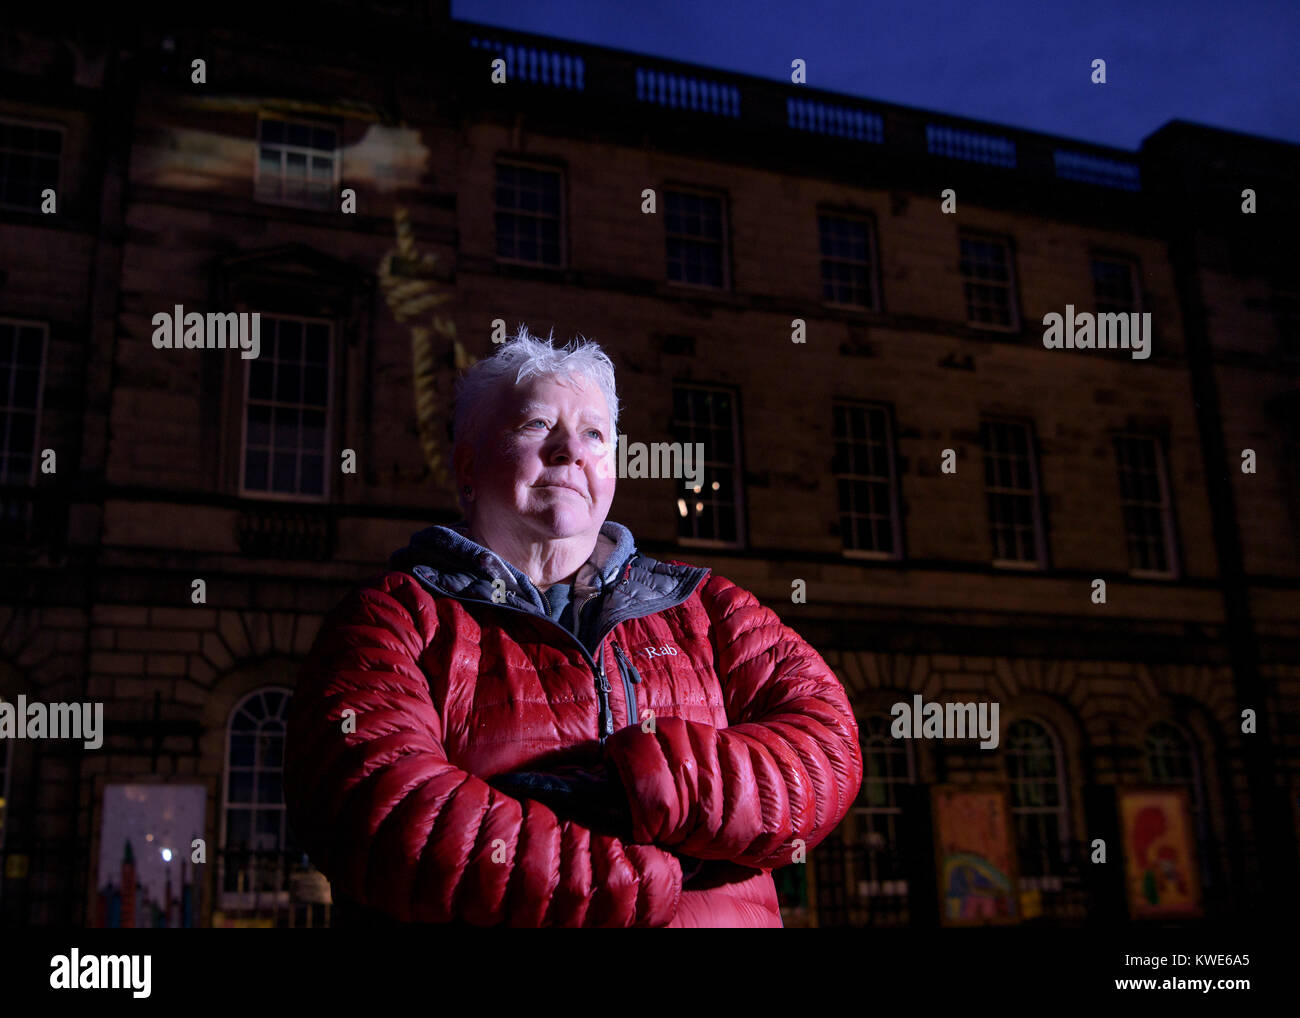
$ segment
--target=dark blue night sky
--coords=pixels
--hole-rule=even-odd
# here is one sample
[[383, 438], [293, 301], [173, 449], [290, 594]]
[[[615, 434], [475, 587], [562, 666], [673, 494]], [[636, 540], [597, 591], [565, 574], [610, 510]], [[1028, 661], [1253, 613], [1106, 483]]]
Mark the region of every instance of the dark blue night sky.
[[[1180, 119], [1300, 144], [1300, 0], [1244, 0], [1147, 3], [1142, 0], [1012, 0], [932, 3], [925, 0], [818, 0], [744, 3], [709, 0], [603, 0], [452, 0], [453, 17], [787, 81], [792, 58], [807, 61], [809, 86], [1130, 149], [1169, 120]], [[1091, 62], [1097, 57], [1107, 61], [1107, 85], [1091, 83]]]

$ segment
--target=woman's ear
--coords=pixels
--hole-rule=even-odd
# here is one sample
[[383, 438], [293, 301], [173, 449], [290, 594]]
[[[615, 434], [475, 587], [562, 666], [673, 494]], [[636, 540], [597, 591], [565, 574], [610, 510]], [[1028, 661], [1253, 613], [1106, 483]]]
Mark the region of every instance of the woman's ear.
[[453, 449], [453, 467], [455, 478], [455, 495], [462, 514], [468, 521], [473, 500], [473, 450], [467, 443], [460, 442]]
[[469, 443], [463, 441], [457, 443], [453, 451], [453, 465], [458, 492], [463, 493], [466, 486], [473, 487], [473, 450]]

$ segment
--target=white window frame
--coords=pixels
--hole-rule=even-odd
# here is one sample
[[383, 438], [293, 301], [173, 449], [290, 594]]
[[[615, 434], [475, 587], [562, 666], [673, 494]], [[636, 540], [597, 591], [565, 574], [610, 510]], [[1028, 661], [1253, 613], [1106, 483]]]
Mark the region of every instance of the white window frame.
[[[852, 854], [847, 854], [845, 858], [845, 878], [850, 896], [863, 899], [878, 895], [904, 897], [909, 894], [909, 882], [905, 879], [894, 880], [895, 887], [887, 887], [888, 882], [859, 879], [853, 869]], [[855, 836], [864, 825], [870, 827], [867, 818], [873, 815], [891, 815], [902, 818], [903, 810], [898, 806], [881, 807], [861, 806], [856, 796], [849, 812], [853, 818], [853, 829]], [[890, 741], [901, 742], [906, 764], [906, 781], [886, 783], [914, 785], [916, 781], [916, 764], [915, 753], [910, 740], [894, 740]], [[876, 716], [884, 720], [888, 733], [892, 715], [883, 711], [872, 711], [868, 717]], [[859, 792], [859, 797], [865, 791], [867, 780], [865, 773]], [[867, 747], [863, 746], [864, 760]]]
[[[741, 433], [740, 395], [738, 390], [729, 386], [685, 380], [675, 380], [670, 383], [673, 389], [679, 388], [716, 391], [724, 393], [731, 397], [732, 404], [733, 460], [732, 465], [736, 476], [734, 508], [737, 540], [731, 542], [710, 538], [692, 537], [677, 535], [677, 543], [683, 547], [743, 549], [747, 544], [745, 497], [744, 466]], [[679, 486], [676, 490], [676, 510], [679, 518], [689, 515], [690, 508], [687, 504], [688, 495]], [[709, 460], [706, 442], [705, 461]], [[681, 479], [674, 479], [677, 485]], [[674, 522], [675, 529], [679, 524]], [[678, 441], [675, 434], [673, 440]]]
[[[1180, 574], [1181, 565], [1178, 559], [1175, 536], [1174, 512], [1167, 463], [1162, 441], [1158, 436], [1127, 432], [1119, 432], [1114, 435], [1115, 439], [1147, 441], [1154, 447], [1157, 476], [1161, 495], [1161, 517], [1166, 558], [1169, 568], [1165, 570], [1135, 569], [1130, 566], [1129, 575], [1139, 578], [1176, 579]], [[1124, 531], [1126, 558], [1128, 555], [1128, 534], [1123, 518], [1123, 509], [1126, 503], [1121, 489], [1120, 495], [1121, 527]], [[1117, 460], [1117, 482], [1119, 464]]]
[[[816, 211], [816, 227], [818, 246], [818, 282], [819, 292], [824, 289], [825, 280], [822, 274], [822, 262], [827, 259], [821, 252], [821, 218], [837, 219], [864, 224], [866, 228], [868, 252], [868, 287], [872, 301], [871, 306], [821, 299], [822, 306], [830, 309], [855, 311], [863, 313], [879, 313], [881, 309], [881, 290], [879, 278], [879, 257], [875, 218], [867, 213], [846, 212], [830, 208], [821, 208]], [[841, 262], [846, 260], [832, 259]]]
[[[271, 111], [259, 111], [254, 142], [254, 200], [262, 204], [311, 210], [320, 212], [336, 209], [342, 177], [342, 125], [333, 122]], [[323, 203], [272, 196], [265, 193], [261, 162], [262, 134], [263, 124], [267, 121], [276, 121], [285, 124], [333, 130], [336, 140], [335, 148], [330, 154], [332, 162], [332, 176], [329, 201]], [[291, 150], [307, 154], [309, 160], [314, 155], [322, 155], [324, 150], [292, 145], [286, 143], [269, 143], [285, 151]], [[282, 192], [284, 183], [284, 160], [282, 155], [278, 189]]]
[[[1035, 550], [1036, 558], [1032, 561], [992, 558], [992, 565], [996, 568], [1027, 571], [1044, 571], [1047, 564], [1046, 530], [1042, 504], [1041, 481], [1038, 468], [1036, 434], [1031, 424], [1023, 420], [982, 414], [979, 421], [1015, 426], [1024, 429], [1027, 437], [1029, 469], [1032, 486], [1031, 503], [1034, 517]], [[982, 480], [982, 490], [986, 519], [986, 532], [992, 543], [992, 521], [988, 511], [988, 494], [1002, 492], [1002, 489], [991, 489], [985, 476]], [[1007, 489], [1005, 493], [1025, 496], [1025, 492], [1019, 489]], [[989, 451], [981, 443], [981, 456], [986, 457]], [[980, 465], [982, 473], [986, 464], [982, 461]]]
[[[1019, 303], [1019, 285], [1014, 246], [1010, 237], [1003, 235], [984, 234], [973, 231], [963, 231], [958, 234], [958, 249], [957, 254], [958, 276], [962, 285], [961, 293], [966, 327], [987, 331], [1007, 333], [1019, 332], [1022, 327]], [[979, 283], [961, 271], [962, 252], [960, 243], [964, 240], [980, 243], [1000, 245], [1006, 251], [1008, 274], [1007, 286], [1010, 321], [1007, 325], [990, 322], [978, 322], [970, 319], [969, 306], [965, 290], [966, 283]]]
[[[878, 410], [882, 412], [885, 420], [885, 431], [884, 442], [889, 465], [889, 493], [894, 552], [884, 552], [872, 549], [843, 547], [844, 535], [841, 535], [842, 553], [846, 558], [862, 560], [889, 561], [898, 561], [903, 559], [900, 495], [894, 444], [894, 426], [892, 408], [889, 404], [873, 401], [862, 401], [835, 399], [832, 405], [832, 414], [836, 405], [851, 409]], [[839, 504], [838, 482], [841, 477], [857, 478], [861, 475], [835, 475], [836, 488], [835, 495], [837, 517], [842, 517], [842, 510]], [[832, 442], [835, 440], [832, 418]]]
[[[1211, 807], [1202, 746], [1196, 736], [1184, 725], [1167, 717], [1155, 719], [1142, 730], [1142, 749], [1144, 774], [1149, 784], [1165, 787], [1187, 789], [1192, 823], [1192, 834], [1196, 844], [1196, 853], [1201, 879], [1208, 885], [1219, 860], [1211, 860], [1206, 850], [1208, 843], [1216, 837], [1212, 827]], [[1161, 780], [1153, 775], [1148, 742], [1150, 731], [1162, 725], [1170, 726], [1185, 742], [1193, 773], [1190, 788], [1187, 782]]]
[[1165, 725], [1170, 727], [1184, 740], [1193, 772], [1188, 795], [1194, 815], [1194, 825], [1199, 829], [1202, 819], [1208, 824], [1208, 790], [1205, 785], [1205, 778], [1198, 741], [1186, 727], [1170, 718], [1165, 717], [1152, 720], [1143, 730], [1143, 763], [1146, 779], [1149, 784], [1173, 787], [1188, 787], [1188, 782], [1176, 781], [1172, 782], [1155, 777], [1151, 765], [1151, 756], [1147, 742], [1152, 729]]
[[[216, 907], [222, 910], [245, 910], [270, 906], [288, 905], [291, 899], [291, 893], [288, 887], [281, 891], [262, 891], [228, 892], [224, 890], [225, 866], [229, 848], [227, 842], [228, 813], [231, 808], [249, 808], [249, 804], [236, 804], [232, 807], [229, 802], [229, 792], [232, 722], [237, 712], [251, 699], [268, 691], [284, 693], [288, 699], [292, 697], [294, 690], [285, 686], [272, 684], [257, 687], [239, 698], [228, 713], [225, 726], [219, 824], [219, 865], [215, 880]], [[283, 710], [287, 713], [289, 702], [286, 698]], [[288, 883], [288, 874], [286, 870], [286, 886]], [[254, 782], [258, 772], [254, 770]], [[258, 804], [254, 803], [254, 814]]]
[[[1070, 819], [1070, 789], [1062, 741], [1053, 725], [1041, 717], [1033, 716], [1023, 716], [1013, 720], [1008, 727], [1008, 735], [1012, 725], [1021, 722], [1028, 722], [1037, 726], [1045, 733], [1052, 751], [1056, 767], [1056, 781], [1059, 803], [1057, 808], [1016, 806], [1009, 788], [1016, 783], [1004, 758], [1004, 768], [1007, 772], [1010, 813], [1013, 822], [1017, 815], [1054, 815], [1058, 818], [1056, 826], [1062, 849], [1063, 860], [1070, 857], [1072, 846]], [[1039, 890], [1052, 891], [1059, 890], [1059, 877], [1028, 877], [1020, 876], [1019, 881], [1021, 890]]]
[[[562, 167], [508, 157], [497, 157], [493, 164], [493, 199], [492, 204], [493, 252], [495, 261], [501, 264], [517, 265], [543, 269], [560, 270], [568, 268], [567, 249], [568, 243], [567, 228], [566, 173]], [[558, 178], [559, 209], [558, 214], [558, 232], [559, 262], [553, 263], [544, 261], [501, 257], [498, 252], [498, 238], [496, 234], [496, 215], [500, 212], [526, 217], [531, 216], [538, 219], [549, 219], [548, 215], [538, 215], [515, 209], [504, 209], [497, 205], [495, 196], [496, 180], [496, 168], [501, 165], [508, 165], [553, 174]]]
[[[730, 242], [729, 197], [726, 191], [705, 188], [665, 184], [662, 189], [665, 207], [664, 212], [665, 267], [664, 276], [666, 285], [691, 291], [709, 293], [731, 293], [733, 288], [730, 263]], [[668, 257], [667, 242], [672, 237], [681, 237], [705, 243], [702, 238], [688, 238], [684, 235], [672, 234], [668, 231], [666, 206], [670, 192], [678, 194], [702, 196], [718, 200], [720, 208], [720, 263], [722, 282], [717, 286], [706, 283], [694, 283], [670, 278], [668, 274]]]
[[[246, 479], [249, 400], [253, 359], [243, 360], [243, 394], [240, 407], [241, 427], [240, 435], [238, 493], [244, 498], [291, 503], [325, 504], [331, 501], [333, 490], [331, 465], [334, 453], [332, 446], [336, 401], [335, 368], [335, 322], [330, 319], [272, 312], [263, 312], [263, 323], [268, 319], [298, 322], [304, 324], [324, 324], [329, 331], [327, 342], [328, 358], [324, 432], [323, 471], [324, 489], [321, 495], [290, 493], [246, 488]], [[268, 478], [273, 477], [273, 460], [268, 466]], [[263, 342], [262, 353], [267, 348]]]
[[[42, 331], [41, 356], [38, 372], [31, 473], [25, 482], [15, 479], [9, 483], [24, 483], [35, 488], [40, 454], [44, 404], [44, 396], [49, 356], [50, 331], [48, 322], [10, 317], [0, 317], [0, 324], [24, 328], [36, 327]], [[12, 391], [0, 394], [0, 420], [12, 412]], [[32, 532], [32, 504], [29, 501], [24, 531], [30, 538]], [[6, 437], [0, 433], [0, 439]]]
[[1093, 287], [1093, 302], [1095, 311], [1097, 302], [1096, 283], [1092, 268], [1094, 262], [1101, 262], [1115, 264], [1123, 264], [1128, 266], [1134, 300], [1134, 305], [1130, 312], [1123, 313], [1140, 313], [1144, 310], [1142, 296], [1142, 279], [1139, 260], [1134, 256], [1122, 254], [1093, 251], [1089, 257], [1089, 279]]

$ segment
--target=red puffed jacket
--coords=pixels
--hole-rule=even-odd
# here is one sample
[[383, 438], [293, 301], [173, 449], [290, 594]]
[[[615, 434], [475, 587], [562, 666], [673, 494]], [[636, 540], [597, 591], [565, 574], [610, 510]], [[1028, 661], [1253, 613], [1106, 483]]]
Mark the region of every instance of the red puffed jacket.
[[[587, 644], [548, 617], [543, 597], [520, 570], [469, 538], [465, 526], [426, 528], [390, 560], [389, 571], [354, 591], [327, 617], [299, 676], [288, 719], [283, 793], [294, 838], [331, 882], [337, 915], [369, 921], [522, 926], [782, 926], [771, 869], [791, 864], [801, 846], [809, 855], [842, 819], [858, 792], [863, 770], [857, 725], [845, 691], [820, 655], [753, 595], [706, 568], [640, 555], [625, 527], [606, 520], [592, 556], [574, 579], [574, 598]], [[602, 758], [615, 768], [627, 791], [634, 825], [632, 843], [585, 828], [531, 799], [517, 799], [488, 785], [486, 778], [507, 772]], [[706, 862], [683, 888], [680, 855]]]

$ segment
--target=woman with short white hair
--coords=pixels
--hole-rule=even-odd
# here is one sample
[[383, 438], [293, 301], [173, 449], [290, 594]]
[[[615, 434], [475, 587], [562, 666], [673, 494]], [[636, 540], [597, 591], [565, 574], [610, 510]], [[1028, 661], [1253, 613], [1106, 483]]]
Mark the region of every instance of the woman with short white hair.
[[333, 886], [337, 921], [532, 926], [782, 926], [771, 869], [791, 864], [799, 846], [810, 852], [845, 816], [863, 773], [857, 726], [844, 690], [821, 656], [753, 595], [705, 567], [647, 557], [626, 527], [607, 519], [616, 486], [615, 456], [619, 407], [613, 364], [594, 342], [556, 348], [522, 329], [492, 357], [474, 364], [461, 381], [453, 417], [453, 454], [463, 521], [421, 529], [390, 561], [388, 573], [352, 592], [324, 623], [291, 700], [285, 770], [285, 800], [295, 835]]

